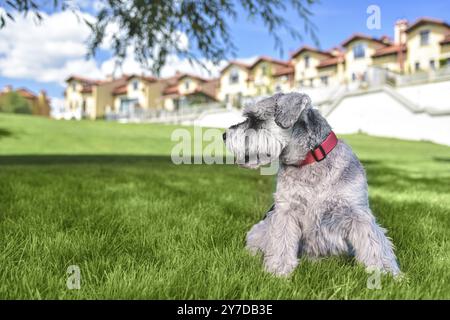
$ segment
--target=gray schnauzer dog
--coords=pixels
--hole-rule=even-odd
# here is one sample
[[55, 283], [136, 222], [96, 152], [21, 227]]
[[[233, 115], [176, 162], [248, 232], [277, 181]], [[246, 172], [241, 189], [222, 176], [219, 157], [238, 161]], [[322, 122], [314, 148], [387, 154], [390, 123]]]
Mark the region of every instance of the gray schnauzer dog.
[[[369, 207], [367, 181], [363, 166], [347, 144], [340, 140], [336, 140], [332, 150], [325, 151], [320, 145], [331, 135], [335, 137], [330, 126], [317, 110], [312, 107], [310, 98], [306, 95], [297, 93], [288, 94], [277, 94], [245, 108], [243, 113], [247, 120], [228, 129], [223, 137], [229, 150], [234, 153], [238, 164], [247, 168], [257, 168], [277, 160], [280, 166], [278, 170], [276, 191], [274, 195], [274, 205], [263, 220], [254, 225], [248, 233], [246, 239], [246, 248], [255, 255], [259, 250], [263, 253], [265, 270], [276, 275], [287, 276], [295, 269], [299, 261], [299, 255], [315, 259], [329, 255], [351, 254], [369, 270], [377, 270], [397, 276], [400, 272], [391, 241], [385, 236], [386, 230], [378, 225]], [[317, 153], [312, 155], [316, 161], [304, 163], [306, 158], [321, 148], [322, 159], [318, 159]]]

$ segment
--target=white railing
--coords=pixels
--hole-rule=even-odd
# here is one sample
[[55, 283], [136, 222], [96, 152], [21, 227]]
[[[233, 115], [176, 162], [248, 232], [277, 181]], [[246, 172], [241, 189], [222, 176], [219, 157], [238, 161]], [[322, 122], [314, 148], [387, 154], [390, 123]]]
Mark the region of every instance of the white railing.
[[180, 123], [184, 121], [190, 121], [196, 119], [204, 112], [208, 110], [224, 110], [225, 106], [220, 103], [210, 103], [204, 104], [180, 107], [178, 110], [171, 111], [164, 109], [135, 109], [128, 112], [108, 112], [105, 116], [106, 120], [124, 122], [137, 122]]

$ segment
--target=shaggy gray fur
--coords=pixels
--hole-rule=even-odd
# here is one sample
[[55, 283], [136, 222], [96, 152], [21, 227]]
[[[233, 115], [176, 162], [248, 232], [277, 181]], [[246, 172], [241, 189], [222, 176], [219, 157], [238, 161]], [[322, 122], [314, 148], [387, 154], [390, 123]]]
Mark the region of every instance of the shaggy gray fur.
[[378, 225], [369, 207], [367, 182], [363, 167], [349, 146], [341, 140], [323, 161], [299, 167], [298, 165], [305, 157], [309, 150], [313, 149], [325, 139], [331, 131], [331, 127], [318, 111], [312, 108], [310, 98], [306, 95], [294, 93], [276, 95], [245, 108], [244, 113], [247, 120], [228, 129], [225, 136], [227, 147], [235, 154], [240, 165], [249, 168], [257, 168], [279, 158], [280, 163], [274, 200], [275, 206], [265, 219], [255, 224], [247, 234], [246, 247], [253, 253], [260, 251], [264, 254], [264, 265], [266, 270], [277, 275], [288, 275], [298, 266], [299, 256], [306, 256], [314, 259], [328, 255], [351, 254], [368, 268], [373, 268], [396, 275], [400, 274], [392, 244], [385, 234], [386, 230]]

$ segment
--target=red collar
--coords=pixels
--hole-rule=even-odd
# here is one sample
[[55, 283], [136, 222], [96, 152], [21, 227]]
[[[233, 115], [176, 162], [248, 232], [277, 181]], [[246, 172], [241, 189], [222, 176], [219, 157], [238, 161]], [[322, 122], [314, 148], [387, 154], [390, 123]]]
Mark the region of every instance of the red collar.
[[299, 166], [301, 166], [314, 163], [315, 162], [319, 162], [325, 159], [328, 154], [332, 151], [337, 144], [338, 140], [336, 136], [332, 130], [330, 133], [324, 141], [318, 146], [312, 150], [308, 152], [305, 158], [302, 162], [300, 162]]

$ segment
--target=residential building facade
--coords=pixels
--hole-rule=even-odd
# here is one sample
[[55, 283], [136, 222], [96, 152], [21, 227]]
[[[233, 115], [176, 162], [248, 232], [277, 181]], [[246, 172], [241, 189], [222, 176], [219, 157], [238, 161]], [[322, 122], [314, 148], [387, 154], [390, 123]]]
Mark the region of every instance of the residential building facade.
[[99, 81], [74, 76], [67, 79], [66, 106], [69, 110], [79, 109], [86, 118], [100, 118], [108, 111], [125, 113], [131, 110], [144, 109], [154, 109], [179, 110], [181, 106], [219, 102], [228, 106], [241, 107], [244, 98], [250, 97], [267, 96], [277, 92], [284, 92], [317, 88], [332, 88], [341, 86], [362, 88], [367, 85], [367, 81], [379, 70], [401, 75], [430, 72], [450, 66], [450, 26], [444, 21], [431, 18], [421, 18], [411, 24], [403, 19], [396, 22], [393, 29], [393, 39], [387, 36], [376, 38], [360, 33], [353, 34], [339, 45], [327, 51], [307, 46], [303, 46], [291, 54], [289, 61], [282, 61], [264, 56], [259, 57], [251, 63], [244, 63], [240, 61], [231, 61], [221, 70], [218, 79], [205, 79], [191, 74], [177, 73], [173, 77], [162, 79], [133, 75]]

